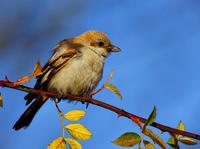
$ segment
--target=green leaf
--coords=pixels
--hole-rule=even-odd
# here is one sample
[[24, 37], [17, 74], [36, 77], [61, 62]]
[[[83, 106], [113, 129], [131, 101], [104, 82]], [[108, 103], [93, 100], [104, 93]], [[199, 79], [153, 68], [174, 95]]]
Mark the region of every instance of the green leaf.
[[147, 120], [147, 121], [144, 126], [144, 131], [146, 127], [146, 126], [150, 125], [155, 121], [156, 115], [156, 107], [154, 106], [153, 110], [149, 116]]
[[192, 139], [187, 137], [182, 137], [184, 138], [179, 138], [179, 141], [187, 145], [194, 145], [198, 143], [196, 141]]
[[106, 88], [113, 92], [114, 93], [121, 99], [123, 98], [120, 92], [117, 88], [117, 87], [111, 84], [107, 84], [106, 86], [105, 84], [105, 88]]
[[66, 120], [75, 121], [82, 119], [81, 118], [85, 116], [86, 112], [82, 110], [73, 110], [71, 111], [70, 111], [65, 114], [64, 113], [64, 118], [68, 119]]
[[65, 138], [65, 141], [69, 144], [70, 148], [71, 149], [82, 149], [82, 145], [78, 142], [75, 140], [71, 138]]
[[3, 107], [3, 99], [1, 93], [0, 94], [0, 107]]
[[167, 144], [176, 149], [179, 149], [178, 141], [172, 136], [173, 137], [170, 137], [167, 143]]
[[141, 141], [141, 137], [136, 133], [132, 132], [128, 132], [121, 135], [121, 136], [112, 142], [113, 144], [125, 147], [131, 147], [137, 144]]
[[155, 144], [153, 144], [150, 142], [146, 140], [143, 140], [143, 141], [145, 148], [146, 149], [156, 149], [154, 145]]
[[92, 134], [84, 125], [80, 124], [70, 124], [66, 126], [65, 127], [71, 136], [78, 140], [86, 140], [91, 139], [89, 138], [93, 135]]
[[47, 148], [48, 149], [66, 149], [66, 144], [65, 140], [61, 137], [59, 137], [57, 138], [50, 143]]

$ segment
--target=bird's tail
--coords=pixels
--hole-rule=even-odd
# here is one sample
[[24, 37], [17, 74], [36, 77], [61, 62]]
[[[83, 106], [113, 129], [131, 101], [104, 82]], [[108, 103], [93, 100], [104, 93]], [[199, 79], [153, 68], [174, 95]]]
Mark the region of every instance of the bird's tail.
[[37, 112], [47, 100], [47, 98], [40, 96], [38, 96], [35, 100], [27, 109], [21, 116], [15, 124], [14, 123], [13, 129], [18, 130], [24, 127], [26, 127], [24, 128], [28, 127], [34, 117]]

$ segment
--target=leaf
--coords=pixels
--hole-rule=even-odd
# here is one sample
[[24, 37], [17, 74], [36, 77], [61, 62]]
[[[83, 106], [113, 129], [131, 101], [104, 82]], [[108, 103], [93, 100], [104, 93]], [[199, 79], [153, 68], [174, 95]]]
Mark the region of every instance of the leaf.
[[86, 140], [91, 139], [89, 138], [93, 135], [92, 134], [84, 125], [80, 124], [76, 123], [78, 124], [70, 124], [66, 126], [65, 127], [71, 136], [78, 140]]
[[31, 78], [36, 77], [42, 74], [42, 68], [39, 62], [37, 62], [34, 69], [33, 73], [30, 75], [25, 76], [19, 79], [13, 83], [13, 85], [14, 87], [29, 81]]
[[149, 137], [156, 143], [161, 147], [164, 149], [166, 149], [166, 145], [162, 139], [163, 138], [161, 138], [157, 135], [153, 133], [150, 129], [145, 129], [145, 131], [143, 133], [147, 136]]
[[105, 84], [105, 88], [106, 88], [113, 92], [114, 93], [121, 99], [123, 98], [120, 92], [117, 88], [117, 87], [111, 84], [107, 84], [106, 86]]
[[167, 144], [176, 149], [179, 149], [178, 141], [172, 136], [173, 137], [170, 137], [167, 143]]
[[70, 148], [71, 149], [82, 149], [82, 145], [80, 143], [73, 139], [69, 138], [65, 138], [65, 141], [69, 144]]
[[143, 140], [143, 141], [145, 148], [146, 149], [156, 149], [154, 145], [155, 144], [153, 144], [150, 142], [146, 140]]
[[112, 142], [114, 144], [125, 147], [131, 147], [137, 144], [141, 141], [141, 137], [136, 133], [132, 132], [128, 132], [123, 134], [122, 135]]
[[1, 93], [0, 94], [0, 107], [3, 107], [3, 101]]
[[[185, 127], [182, 121], [181, 120], [178, 124], [177, 129], [184, 131], [185, 131]], [[175, 136], [176, 138], [177, 139], [183, 136], [181, 135], [176, 134]]]
[[138, 149], [143, 149], [141, 145], [140, 146], [139, 144]]
[[29, 76], [25, 76], [19, 79], [13, 83], [13, 85], [14, 87], [27, 82], [32, 78], [32, 75], [27, 75]]
[[42, 74], [42, 68], [40, 63], [38, 62], [37, 62], [34, 69], [33, 73], [32, 73], [34, 77], [36, 77]]
[[130, 119], [134, 122], [142, 129], [142, 121], [141, 123], [140, 119], [138, 119], [138, 118], [134, 116], [130, 116]]
[[57, 138], [50, 143], [47, 148], [48, 149], [66, 149], [66, 144], [65, 140], [61, 137], [59, 137]]
[[144, 126], [144, 131], [146, 127], [146, 126], [150, 125], [155, 121], [156, 115], [156, 107], [154, 106], [153, 110], [149, 116], [147, 120], [147, 121]]
[[180, 121], [178, 125], [177, 129], [184, 131], [185, 131], [185, 127], [182, 121]]
[[192, 139], [187, 137], [182, 137], [184, 138], [179, 138], [179, 141], [187, 145], [194, 145], [198, 143], [196, 141]]
[[68, 119], [66, 120], [75, 121], [82, 119], [81, 118], [85, 116], [86, 112], [82, 110], [73, 110], [71, 111], [70, 111], [65, 114], [64, 113], [64, 118]]

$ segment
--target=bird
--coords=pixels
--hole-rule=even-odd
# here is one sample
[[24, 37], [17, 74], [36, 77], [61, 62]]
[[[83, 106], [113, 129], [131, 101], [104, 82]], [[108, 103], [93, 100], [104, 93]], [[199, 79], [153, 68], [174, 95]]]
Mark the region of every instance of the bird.
[[[102, 77], [105, 59], [109, 56], [111, 52], [118, 52], [122, 50], [120, 48], [112, 44], [110, 40], [106, 34], [100, 31], [95, 30], [91, 30], [83, 33], [77, 36], [65, 39], [59, 42], [53, 47], [52, 51], [52, 55], [42, 69], [42, 74], [37, 77], [36, 83], [34, 87], [36, 89], [58, 93], [60, 98], [66, 95], [83, 96], [88, 95], [95, 89]], [[26, 101], [26, 105], [30, 105], [13, 126], [13, 130], [18, 130], [22, 128], [26, 128], [29, 126], [37, 112], [47, 100], [47, 98], [43, 96], [34, 94], [29, 92], [24, 98]]]

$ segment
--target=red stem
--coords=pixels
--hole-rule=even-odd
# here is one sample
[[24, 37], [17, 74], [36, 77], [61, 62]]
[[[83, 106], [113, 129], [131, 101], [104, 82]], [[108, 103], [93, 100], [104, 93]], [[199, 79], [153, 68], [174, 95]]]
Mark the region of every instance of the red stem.
[[[96, 105], [114, 112], [118, 114], [119, 116], [123, 116], [128, 118], [132, 120], [133, 117], [138, 119], [143, 123], [144, 123], [148, 120], [144, 118], [133, 114], [109, 104], [103, 102], [92, 98], [86, 101], [87, 102], [91, 104]], [[38, 95], [47, 96], [53, 98], [59, 97], [56, 93], [39, 90], [27, 87], [22, 85], [16, 86], [14, 88], [13, 84], [14, 83], [7, 80], [0, 80], [0, 86], [2, 87], [6, 87], [15, 89], [27, 92], [33, 93]], [[159, 129], [163, 132], [168, 132], [171, 134], [177, 134], [200, 140], [200, 135], [193, 133], [179, 130], [165, 125], [160, 124], [160, 123], [155, 122], [150, 126], [152, 126]], [[80, 97], [69, 95], [66, 96], [62, 98], [65, 99], [69, 99], [79, 101], [85, 101], [85, 99], [84, 97]]]

